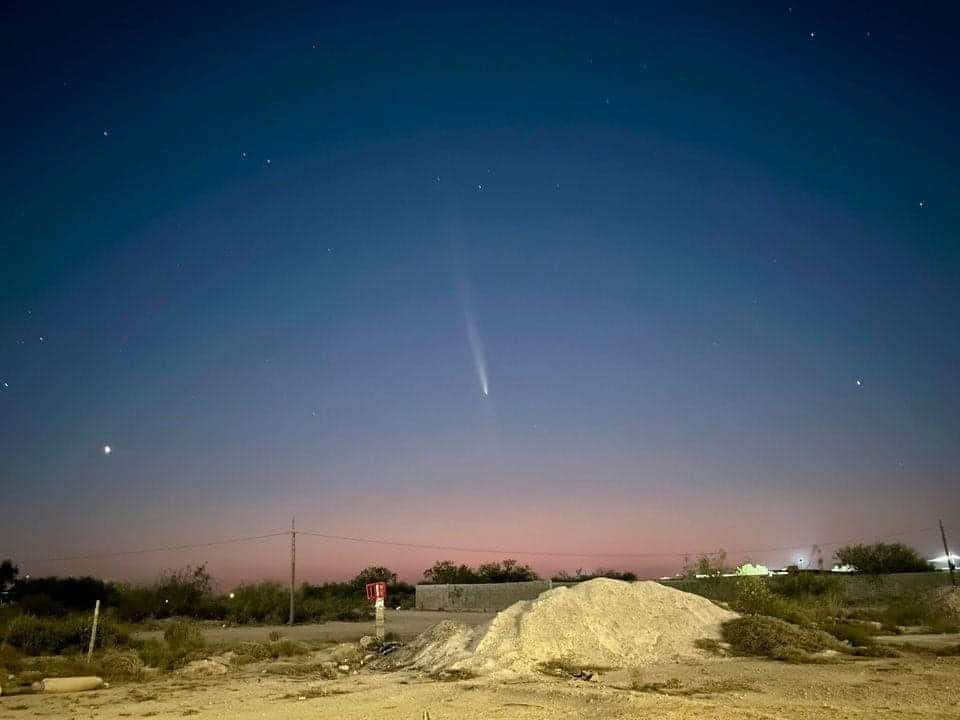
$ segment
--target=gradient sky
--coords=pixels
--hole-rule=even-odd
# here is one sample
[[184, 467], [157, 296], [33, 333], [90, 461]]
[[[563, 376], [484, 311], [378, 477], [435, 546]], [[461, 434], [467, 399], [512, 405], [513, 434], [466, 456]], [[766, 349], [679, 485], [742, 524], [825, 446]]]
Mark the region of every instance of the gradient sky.
[[[122, 558], [51, 562], [43, 558], [215, 540], [298, 526], [326, 532], [420, 543], [563, 553], [660, 553], [787, 548], [748, 556], [775, 565], [809, 553], [811, 543], [898, 536], [929, 555], [942, 554], [934, 527], [941, 516], [960, 542], [960, 183], [957, 3], [581, 3], [344, 3], [116, 4], [5, 2], [0, 9], [0, 303], [0, 557], [13, 555], [27, 572], [151, 579], [162, 568], [206, 560], [220, 581], [285, 576], [286, 539]], [[410, 579], [441, 557], [475, 563], [503, 556], [394, 548], [303, 537], [297, 545], [303, 579], [349, 576], [368, 563], [386, 564]], [[657, 574], [679, 570], [681, 558], [570, 558], [517, 556], [543, 572], [606, 565]]]

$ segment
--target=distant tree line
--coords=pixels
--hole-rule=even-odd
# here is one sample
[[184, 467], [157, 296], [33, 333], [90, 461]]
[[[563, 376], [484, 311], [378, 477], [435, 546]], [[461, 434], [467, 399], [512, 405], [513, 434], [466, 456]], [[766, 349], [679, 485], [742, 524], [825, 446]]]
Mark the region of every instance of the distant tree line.
[[[124, 623], [171, 617], [187, 617], [239, 623], [286, 623], [289, 611], [289, 586], [276, 582], [243, 583], [226, 593], [217, 593], [205, 565], [163, 572], [155, 582], [146, 584], [114, 583], [91, 577], [63, 577], [19, 578], [14, 563], [6, 561], [0, 565], [0, 586], [6, 590], [5, 601], [10, 603], [17, 612], [38, 617], [66, 617], [78, 612], [88, 613], [99, 599], [105, 611]], [[414, 586], [398, 581], [395, 573], [381, 565], [362, 569], [351, 581], [300, 585], [295, 592], [295, 619], [299, 622], [316, 622], [332, 620], [360, 620], [370, 617], [371, 611], [363, 587], [369, 582], [383, 581], [388, 583], [388, 603], [393, 607], [412, 607], [414, 603]]]
[[501, 562], [494, 562], [479, 565], [476, 569], [464, 564], [458, 565], [449, 560], [439, 561], [423, 572], [423, 578], [427, 584], [464, 584], [518, 582], [530, 581], [539, 579], [537, 573], [527, 565], [520, 565], [516, 560], [507, 559]]

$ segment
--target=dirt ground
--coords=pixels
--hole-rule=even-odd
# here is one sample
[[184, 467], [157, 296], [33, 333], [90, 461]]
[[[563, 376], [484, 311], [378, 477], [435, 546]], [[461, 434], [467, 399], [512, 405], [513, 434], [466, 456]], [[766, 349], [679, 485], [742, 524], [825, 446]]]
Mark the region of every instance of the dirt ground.
[[[345, 622], [334, 621], [320, 624], [243, 626], [225, 627], [213, 624], [203, 626], [203, 635], [207, 642], [213, 644], [230, 644], [249, 641], [264, 641], [274, 630], [285, 637], [302, 642], [355, 642], [365, 635], [373, 635], [375, 630], [373, 623]], [[396, 633], [404, 640], [415, 637], [429, 627], [443, 620], [451, 620], [472, 626], [479, 625], [491, 619], [496, 613], [464, 613], [408, 610], [386, 610], [386, 631]], [[135, 634], [138, 639], [160, 638], [163, 631], [147, 631]]]
[[655, 718], [659, 719], [728, 718], [828, 718], [957, 718], [956, 696], [960, 659], [913, 656], [891, 659], [847, 659], [831, 665], [793, 665], [746, 658], [715, 658], [649, 668], [632, 677], [626, 672], [604, 674], [598, 682], [544, 677], [540, 680], [505, 684], [478, 679], [441, 682], [406, 672], [380, 673], [368, 670], [334, 679], [278, 677], [257, 666], [244, 666], [221, 676], [190, 679], [173, 676], [151, 682], [117, 684], [105, 690], [67, 695], [23, 695], [0, 697], [0, 718], [125, 718], [270, 719], [313, 720], [319, 718], [356, 720], [386, 717], [399, 720], [459, 720], [473, 718], [517, 718], [522, 720], [568, 718]]

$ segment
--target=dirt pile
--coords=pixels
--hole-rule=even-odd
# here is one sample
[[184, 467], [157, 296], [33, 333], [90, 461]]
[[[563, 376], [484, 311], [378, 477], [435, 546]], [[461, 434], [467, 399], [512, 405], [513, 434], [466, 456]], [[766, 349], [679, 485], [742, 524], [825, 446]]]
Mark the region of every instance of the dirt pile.
[[450, 670], [490, 674], [503, 672], [521, 674], [536, 672], [542, 665], [556, 663], [587, 668], [620, 668], [637, 667], [678, 658], [703, 656], [693, 643], [700, 638], [720, 639], [720, 623], [738, 617], [704, 598], [651, 582], [630, 583], [600, 578], [569, 587], [555, 588], [530, 601], [521, 601], [501, 612], [487, 625], [474, 629], [453, 623], [442, 623], [424, 634], [406, 650], [404, 660], [407, 665], [430, 672]]

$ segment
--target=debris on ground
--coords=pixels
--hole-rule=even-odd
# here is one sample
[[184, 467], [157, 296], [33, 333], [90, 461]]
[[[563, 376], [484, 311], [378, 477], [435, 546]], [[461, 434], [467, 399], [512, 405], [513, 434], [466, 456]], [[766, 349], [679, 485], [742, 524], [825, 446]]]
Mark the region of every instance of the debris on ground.
[[105, 684], [102, 678], [94, 676], [87, 676], [83, 677], [46, 678], [33, 684], [32, 688], [35, 692], [48, 693], [63, 693], [87, 691], [103, 688]]

